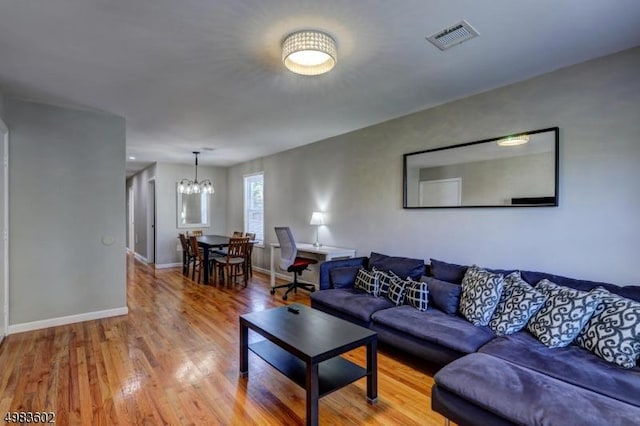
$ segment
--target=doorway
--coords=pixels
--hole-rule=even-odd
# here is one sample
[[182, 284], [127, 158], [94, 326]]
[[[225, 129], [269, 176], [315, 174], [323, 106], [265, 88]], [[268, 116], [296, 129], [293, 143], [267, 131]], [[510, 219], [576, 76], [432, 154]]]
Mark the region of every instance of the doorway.
[[128, 238], [128, 248], [130, 253], [133, 254], [135, 253], [135, 191], [133, 186], [130, 186], [128, 193], [128, 231], [129, 229]]
[[147, 260], [149, 264], [156, 264], [156, 240], [157, 236], [156, 229], [156, 195], [155, 178], [153, 178], [148, 181], [148, 192], [147, 221], [148, 225], [147, 240], [147, 254], [148, 252]]

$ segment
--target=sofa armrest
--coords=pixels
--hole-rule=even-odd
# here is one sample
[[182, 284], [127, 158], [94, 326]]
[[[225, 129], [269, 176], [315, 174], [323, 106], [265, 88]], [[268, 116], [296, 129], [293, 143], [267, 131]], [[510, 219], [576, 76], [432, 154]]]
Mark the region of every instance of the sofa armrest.
[[324, 262], [320, 265], [319, 280], [319, 290], [323, 290], [331, 288], [331, 284], [330, 275], [331, 270], [335, 268], [348, 267], [367, 267], [368, 263], [368, 257], [356, 257], [358, 258], [353, 258], [337, 260], [333, 260]]

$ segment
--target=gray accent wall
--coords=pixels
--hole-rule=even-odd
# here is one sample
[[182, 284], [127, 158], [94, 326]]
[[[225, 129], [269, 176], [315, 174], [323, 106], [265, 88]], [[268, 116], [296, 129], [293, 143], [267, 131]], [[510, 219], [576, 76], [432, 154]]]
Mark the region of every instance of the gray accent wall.
[[[267, 243], [275, 241], [274, 225], [290, 225], [298, 241], [313, 242], [316, 229], [308, 224], [312, 211], [321, 210], [329, 212], [329, 224], [320, 229], [320, 241], [326, 244], [357, 248], [357, 255], [367, 255], [373, 251], [428, 260], [432, 257], [451, 262], [498, 268], [515, 268], [544, 271], [579, 278], [612, 282], [624, 285], [640, 284], [640, 276], [636, 266], [640, 245], [640, 141], [640, 80], [636, 71], [640, 68], [640, 47], [540, 76], [309, 145], [229, 168], [228, 230], [243, 227], [242, 176], [263, 170], [265, 174], [265, 238]], [[560, 206], [555, 208], [403, 210], [402, 205], [402, 154], [411, 152], [554, 126], [560, 126]], [[256, 266], [268, 267], [265, 252], [261, 263]]]
[[124, 119], [115, 116], [6, 98], [5, 108], [6, 122], [10, 130], [10, 321], [11, 325], [126, 307], [125, 234], [125, 152], [126, 136]]

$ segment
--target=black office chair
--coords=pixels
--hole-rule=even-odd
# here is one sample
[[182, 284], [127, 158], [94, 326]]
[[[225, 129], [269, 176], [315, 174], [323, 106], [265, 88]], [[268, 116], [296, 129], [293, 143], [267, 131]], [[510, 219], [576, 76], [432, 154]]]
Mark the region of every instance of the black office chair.
[[309, 265], [317, 263], [317, 260], [297, 256], [297, 247], [291, 231], [289, 227], [275, 227], [275, 231], [279, 242], [281, 254], [280, 259], [280, 268], [289, 272], [294, 272], [294, 277], [293, 282], [277, 286], [272, 287], [271, 294], [275, 294], [275, 290], [281, 288], [288, 288], [283, 296], [283, 300], [287, 300], [288, 294], [292, 291], [297, 293], [297, 289], [300, 288], [312, 292], [316, 291], [314, 284], [307, 284], [298, 282], [298, 275], [301, 275], [303, 270], [307, 269]]

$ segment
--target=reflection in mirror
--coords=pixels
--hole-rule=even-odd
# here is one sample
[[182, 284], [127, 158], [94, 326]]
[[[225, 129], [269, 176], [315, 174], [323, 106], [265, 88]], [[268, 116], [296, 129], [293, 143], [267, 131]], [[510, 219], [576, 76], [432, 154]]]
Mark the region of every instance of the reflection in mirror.
[[184, 228], [209, 226], [209, 194], [205, 193], [189, 194], [184, 194], [177, 190], [177, 228]]
[[404, 208], [479, 207], [497, 207], [558, 206], [558, 155], [559, 129], [555, 127], [518, 134], [412, 153], [404, 154]]

